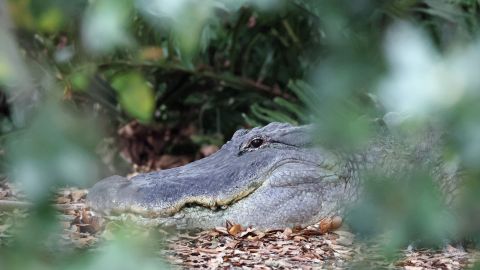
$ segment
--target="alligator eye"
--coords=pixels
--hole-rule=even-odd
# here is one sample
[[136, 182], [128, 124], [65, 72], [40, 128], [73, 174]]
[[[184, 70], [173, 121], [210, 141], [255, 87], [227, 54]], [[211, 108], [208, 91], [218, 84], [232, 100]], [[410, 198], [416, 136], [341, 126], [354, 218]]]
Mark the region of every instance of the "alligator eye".
[[263, 144], [264, 140], [260, 138], [255, 138], [257, 139], [254, 139], [251, 141], [249, 146], [253, 148], [257, 148], [261, 146]]

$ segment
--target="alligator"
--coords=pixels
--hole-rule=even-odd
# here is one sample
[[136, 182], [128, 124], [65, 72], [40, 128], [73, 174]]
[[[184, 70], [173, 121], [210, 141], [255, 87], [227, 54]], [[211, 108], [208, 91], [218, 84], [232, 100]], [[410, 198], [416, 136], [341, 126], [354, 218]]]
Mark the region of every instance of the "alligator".
[[224, 225], [226, 220], [246, 226], [252, 225], [258, 228], [280, 228], [311, 225], [325, 218], [344, 214], [345, 207], [357, 200], [361, 193], [364, 174], [371, 170], [380, 171], [387, 177], [418, 166], [432, 169], [432, 174], [441, 190], [445, 193], [446, 201], [451, 201], [458, 184], [456, 167], [446, 166], [438, 146], [442, 137], [435, 132], [427, 132], [424, 137], [406, 141], [387, 131], [380, 132], [358, 151], [353, 152], [323, 147], [316, 143], [312, 125], [301, 126], [279, 123], [272, 123], [262, 127], [257, 127], [250, 130], [240, 129], [233, 136], [219, 151], [212, 155], [181, 167], [137, 175], [130, 179], [119, 176], [111, 176], [95, 184], [88, 193], [87, 204], [95, 211], [107, 216], [127, 214], [161, 225], [183, 228], [209, 228]]

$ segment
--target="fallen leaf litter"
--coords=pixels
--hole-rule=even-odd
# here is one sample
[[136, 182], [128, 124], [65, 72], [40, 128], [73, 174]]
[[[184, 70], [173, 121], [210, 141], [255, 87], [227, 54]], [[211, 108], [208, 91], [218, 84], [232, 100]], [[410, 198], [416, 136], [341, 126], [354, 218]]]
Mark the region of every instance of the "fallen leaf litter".
[[[415, 270], [424, 269], [462, 269], [472, 266], [479, 256], [479, 251], [471, 249], [467, 252], [460, 248], [448, 246], [442, 250], [409, 250], [399, 251], [400, 259], [393, 263], [381, 256], [380, 245], [368, 245], [360, 241], [355, 241], [355, 236], [349, 232], [341, 229], [331, 232], [340, 226], [341, 222], [337, 216], [306, 228], [288, 228], [281, 230], [273, 230], [261, 231], [251, 227], [244, 227], [240, 224], [232, 224], [227, 222], [226, 226], [204, 231], [164, 233], [165, 246], [156, 253], [170, 263], [184, 269], [229, 269], [233, 268], [250, 269], [336, 269], [355, 268], [374, 269], [378, 268]], [[83, 205], [87, 191], [79, 189], [60, 189], [56, 203], [66, 205], [61, 210], [60, 221], [64, 229], [61, 239], [63, 245], [72, 245], [76, 248], [92, 248], [114, 237], [102, 219], [92, 213], [89, 209], [76, 206]], [[6, 212], [0, 212], [0, 245], [7, 245], [12, 235], [11, 231], [18, 219], [24, 218], [27, 214], [22, 209]], [[0, 189], [4, 199], [16, 200], [21, 195], [11, 196], [4, 195], [14, 193], [4, 184]]]

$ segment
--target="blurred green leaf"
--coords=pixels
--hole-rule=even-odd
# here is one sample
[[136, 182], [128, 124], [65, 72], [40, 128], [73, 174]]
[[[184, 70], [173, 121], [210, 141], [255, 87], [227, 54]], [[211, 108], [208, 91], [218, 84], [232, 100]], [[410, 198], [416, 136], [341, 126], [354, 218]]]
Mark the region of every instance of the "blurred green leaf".
[[89, 83], [89, 77], [84, 73], [80, 72], [76, 72], [70, 75], [70, 79], [72, 86], [74, 90], [79, 90], [81, 91], [86, 89]]
[[6, 84], [9, 78], [11, 77], [12, 71], [9, 65], [7, 64], [8, 62], [5, 56], [0, 52], [0, 85]]
[[348, 215], [352, 228], [362, 236], [367, 238], [378, 237], [386, 232], [390, 236], [386, 238], [388, 250], [394, 252], [400, 248], [412, 243], [418, 246], [440, 247], [446, 240], [454, 236], [457, 221], [454, 216], [446, 211], [440, 191], [429, 175], [423, 171], [404, 171], [399, 175], [388, 177], [378, 172], [374, 172], [366, 178], [364, 193], [362, 199], [353, 206]]
[[155, 107], [153, 91], [141, 74], [136, 72], [127, 73], [116, 75], [112, 80], [112, 84], [119, 96], [120, 103], [127, 113], [143, 122], [149, 122], [152, 118]]
[[30, 29], [34, 28], [34, 18], [31, 12], [30, 11], [29, 7], [31, 0], [9, 0], [8, 5], [9, 11], [12, 16], [15, 23], [20, 26], [25, 28]]
[[158, 22], [169, 25], [172, 30], [172, 34], [174, 38], [182, 60], [187, 63], [198, 53], [199, 48], [206, 48], [211, 38], [215, 38], [215, 34], [211, 32], [209, 27], [206, 27], [209, 22], [216, 19], [212, 14], [213, 4], [212, 0], [203, 1], [189, 0], [180, 0], [176, 1], [160, 0], [151, 1], [139, 0], [135, 4], [142, 13], [154, 27], [159, 27], [162, 25]]
[[62, 12], [57, 8], [53, 7], [44, 12], [38, 20], [38, 24], [40, 29], [47, 32], [54, 32], [60, 30], [60, 29], [63, 24], [64, 18]]
[[[33, 201], [41, 202], [52, 193], [52, 188], [61, 186], [66, 184], [78, 186], [87, 186], [98, 177], [98, 170], [96, 160], [92, 155], [93, 146], [97, 139], [98, 131], [89, 119], [80, 117], [65, 110], [56, 103], [46, 103], [45, 108], [36, 115], [29, 127], [22, 132], [20, 136], [10, 137], [7, 143], [8, 157], [12, 164], [12, 178], [24, 184], [24, 190]], [[78, 136], [88, 125], [91, 129], [81, 137]]]

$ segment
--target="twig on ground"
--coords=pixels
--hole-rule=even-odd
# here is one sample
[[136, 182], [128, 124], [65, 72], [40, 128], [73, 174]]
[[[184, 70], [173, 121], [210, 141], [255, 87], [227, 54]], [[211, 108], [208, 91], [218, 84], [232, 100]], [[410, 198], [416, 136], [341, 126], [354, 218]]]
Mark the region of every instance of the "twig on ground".
[[[15, 209], [28, 209], [33, 207], [33, 203], [24, 201], [4, 200], [0, 200], [0, 211], [11, 211]], [[85, 208], [85, 204], [81, 203], [76, 203], [74, 204], [53, 204], [54, 207], [59, 210], [76, 210], [80, 209]]]

